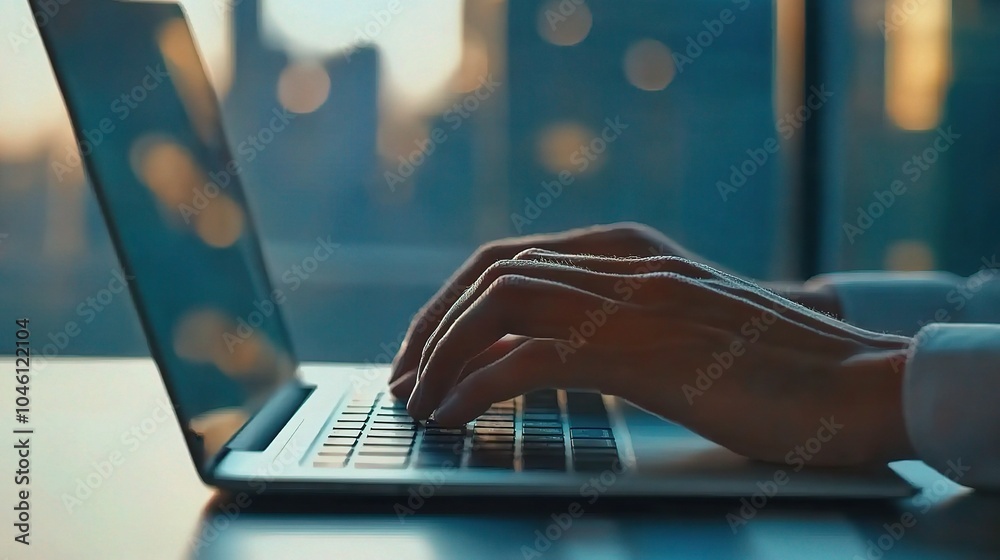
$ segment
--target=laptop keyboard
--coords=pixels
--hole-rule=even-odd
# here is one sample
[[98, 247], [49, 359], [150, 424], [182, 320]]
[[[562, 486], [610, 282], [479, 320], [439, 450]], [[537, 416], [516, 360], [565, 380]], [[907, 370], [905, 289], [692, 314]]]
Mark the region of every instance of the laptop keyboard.
[[380, 392], [373, 396], [357, 395], [341, 411], [313, 459], [313, 466], [325, 468], [396, 469], [405, 468], [428, 469], [495, 469], [517, 471], [601, 471], [612, 467], [618, 459], [618, 449], [603, 400], [599, 394], [573, 391], [543, 390], [495, 404], [480, 417], [460, 428], [444, 427], [429, 421], [423, 425], [411, 419], [406, 411], [404, 402], [395, 401], [390, 395]]

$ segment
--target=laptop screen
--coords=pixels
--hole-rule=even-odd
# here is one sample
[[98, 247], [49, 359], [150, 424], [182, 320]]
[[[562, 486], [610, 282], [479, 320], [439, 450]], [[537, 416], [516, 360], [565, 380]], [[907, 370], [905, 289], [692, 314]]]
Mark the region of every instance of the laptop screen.
[[[181, 8], [172, 4], [139, 4], [104, 1], [65, 3], [40, 29], [65, 99], [88, 174], [102, 208], [150, 346], [182, 423], [202, 438], [187, 437], [194, 457], [203, 457], [202, 470], [222, 447], [272, 395], [284, 386], [295, 383], [296, 359], [280, 315], [285, 295], [270, 285], [239, 176], [243, 151], [235, 157], [229, 151], [221, 125], [219, 108]], [[278, 111], [260, 124], [273, 132], [286, 124]], [[108, 388], [109, 396], [128, 399]]]

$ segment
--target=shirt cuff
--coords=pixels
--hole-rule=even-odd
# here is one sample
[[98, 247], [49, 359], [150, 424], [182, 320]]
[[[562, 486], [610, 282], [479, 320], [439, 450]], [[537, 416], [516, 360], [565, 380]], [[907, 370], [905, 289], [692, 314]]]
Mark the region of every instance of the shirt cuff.
[[954, 293], [961, 279], [958, 275], [942, 272], [897, 273], [887, 272], [850, 272], [825, 274], [809, 280], [808, 286], [830, 286], [837, 295], [842, 313], [847, 322], [868, 330], [911, 336], [924, 325], [933, 322], [945, 322], [953, 319], [949, 314], [949, 294]]
[[914, 339], [907, 364], [903, 393], [904, 416], [909, 437], [920, 458], [956, 483], [967, 486], [1000, 490], [1000, 409], [995, 402], [1000, 386], [1000, 325], [934, 324], [921, 329]]

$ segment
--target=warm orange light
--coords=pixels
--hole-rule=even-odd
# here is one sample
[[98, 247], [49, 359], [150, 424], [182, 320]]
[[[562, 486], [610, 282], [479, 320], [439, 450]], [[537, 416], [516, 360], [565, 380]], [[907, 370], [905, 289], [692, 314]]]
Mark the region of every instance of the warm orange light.
[[886, 112], [894, 124], [903, 130], [927, 130], [935, 128], [941, 121], [946, 93], [951, 77], [951, 0], [925, 0], [921, 2], [910, 0], [889, 0], [886, 5], [884, 31], [886, 39], [885, 73], [886, 77], [885, 98]]
[[327, 101], [331, 85], [330, 77], [324, 68], [319, 64], [310, 62], [303, 62], [289, 64], [281, 73], [279, 78], [277, 94], [279, 102], [290, 111], [301, 114], [314, 112]]
[[540, 36], [549, 43], [560, 46], [571, 46], [581, 43], [589, 34], [593, 24], [593, 15], [585, 2], [561, 2], [557, 0], [550, 0], [539, 9], [537, 24]]
[[173, 209], [184, 203], [190, 203], [194, 189], [205, 184], [208, 179], [187, 149], [169, 137], [158, 135], [147, 135], [140, 138], [133, 143], [130, 153], [131, 164], [134, 172], [157, 197], [164, 206]]
[[650, 39], [645, 39], [632, 44], [627, 50], [624, 61], [625, 74], [630, 84], [642, 90], [649, 91], [656, 91], [663, 90], [674, 79], [676, 68], [670, 50], [661, 42]]

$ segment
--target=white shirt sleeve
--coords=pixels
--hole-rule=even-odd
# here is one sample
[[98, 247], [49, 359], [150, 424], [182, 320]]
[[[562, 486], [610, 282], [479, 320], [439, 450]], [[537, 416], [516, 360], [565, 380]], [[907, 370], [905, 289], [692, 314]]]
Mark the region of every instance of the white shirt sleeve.
[[915, 336], [907, 361], [903, 395], [904, 416], [909, 437], [921, 459], [958, 483], [968, 486], [1000, 490], [1000, 340], [1000, 325], [991, 323], [1000, 323], [1000, 267], [987, 266], [967, 279], [945, 273], [845, 273], [820, 276], [810, 282], [831, 286], [838, 295], [845, 320], [866, 329]]
[[903, 406], [907, 432], [914, 447], [921, 459], [956, 482], [967, 486], [1000, 490], [1000, 378], [1000, 324], [931, 324], [917, 333], [907, 361], [903, 393]]

